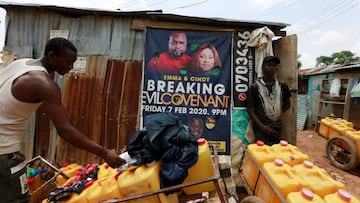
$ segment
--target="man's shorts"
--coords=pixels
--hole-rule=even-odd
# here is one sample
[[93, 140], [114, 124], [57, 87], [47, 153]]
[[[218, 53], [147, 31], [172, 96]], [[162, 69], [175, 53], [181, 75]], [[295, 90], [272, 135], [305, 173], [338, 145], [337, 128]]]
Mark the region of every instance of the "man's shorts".
[[15, 152], [8, 154], [0, 155], [0, 202], [3, 203], [24, 203], [30, 201], [29, 189], [27, 181], [26, 172], [25, 156], [19, 152]]

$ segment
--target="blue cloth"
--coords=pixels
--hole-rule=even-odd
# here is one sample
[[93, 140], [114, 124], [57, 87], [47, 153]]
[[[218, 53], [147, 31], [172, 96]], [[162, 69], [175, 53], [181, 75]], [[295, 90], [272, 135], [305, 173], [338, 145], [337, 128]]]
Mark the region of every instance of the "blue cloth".
[[161, 164], [160, 177], [161, 188], [172, 186], [179, 184], [181, 184], [188, 174], [187, 170], [197, 162], [198, 158], [198, 150], [197, 139], [191, 135], [187, 128], [181, 122], [180, 118], [168, 112], [149, 115], [144, 120], [145, 130], [137, 131], [130, 141], [127, 148], [130, 156], [137, 160], [137, 166], [145, 163], [149, 163], [153, 161], [160, 160]]
[[31, 170], [30, 168], [30, 171], [27, 175], [28, 178], [34, 177], [39, 174], [46, 172], [48, 171], [45, 169], [40, 169], [42, 168], [38, 169], [35, 169]]

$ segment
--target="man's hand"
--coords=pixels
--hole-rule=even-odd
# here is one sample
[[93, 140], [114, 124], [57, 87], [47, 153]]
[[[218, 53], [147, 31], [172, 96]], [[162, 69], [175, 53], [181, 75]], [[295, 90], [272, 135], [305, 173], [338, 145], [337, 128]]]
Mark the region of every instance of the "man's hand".
[[105, 161], [107, 163], [113, 168], [117, 168], [126, 163], [125, 160], [121, 159], [118, 154], [114, 151], [109, 149], [104, 149], [104, 150], [101, 154], [101, 156]]
[[277, 131], [273, 129], [269, 126], [267, 125], [263, 125], [261, 129], [261, 131], [266, 135], [275, 136], [279, 133]]

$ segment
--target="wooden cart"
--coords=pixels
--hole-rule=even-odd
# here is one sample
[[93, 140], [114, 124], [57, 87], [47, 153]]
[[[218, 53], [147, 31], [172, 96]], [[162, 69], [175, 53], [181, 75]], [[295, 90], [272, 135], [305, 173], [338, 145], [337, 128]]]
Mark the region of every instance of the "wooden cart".
[[43, 199], [47, 198], [49, 193], [56, 188], [56, 177], [60, 175], [64, 177], [65, 179], [69, 179], [69, 177], [59, 169], [53, 165], [48, 161], [42, 157], [41, 156], [37, 156], [32, 159], [28, 161], [27, 160], [26, 166], [30, 165], [36, 161], [39, 161], [44, 164], [55, 172], [55, 174], [49, 179], [44, 182], [33, 190], [30, 190], [30, 192], [31, 198], [30, 203], [38, 203], [42, 201]]
[[338, 168], [345, 170], [350, 170], [355, 168], [359, 165], [360, 159], [359, 160], [360, 154], [359, 155], [360, 144], [356, 141], [351, 139], [343, 136], [332, 136], [327, 142], [326, 152], [327, 156], [331, 163], [333, 165]]

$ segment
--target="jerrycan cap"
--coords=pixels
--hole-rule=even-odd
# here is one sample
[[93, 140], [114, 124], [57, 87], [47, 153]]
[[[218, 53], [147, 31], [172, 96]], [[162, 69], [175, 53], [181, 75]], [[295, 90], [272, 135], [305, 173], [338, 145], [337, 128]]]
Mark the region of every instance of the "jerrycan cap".
[[346, 201], [350, 201], [352, 199], [352, 195], [347, 191], [342, 189], [339, 189], [337, 193], [340, 198]]
[[281, 140], [280, 143], [281, 146], [287, 146], [288, 144], [289, 143], [285, 140]]
[[197, 141], [198, 145], [202, 145], [206, 143], [206, 139], [204, 138], [199, 138]]
[[264, 146], [264, 142], [260, 140], [259, 139], [256, 143], [257, 146]]
[[313, 200], [314, 196], [314, 194], [310, 189], [306, 188], [302, 188], [301, 193], [304, 198], [309, 200]]
[[306, 160], [305, 161], [304, 159], [303, 164], [306, 168], [313, 168], [314, 165], [313, 162]]
[[283, 161], [281, 159], [275, 158], [274, 160], [274, 164], [277, 166], [283, 166]]

